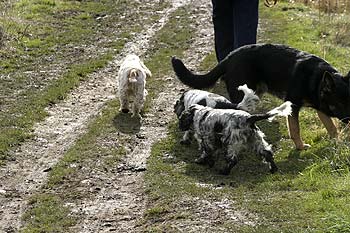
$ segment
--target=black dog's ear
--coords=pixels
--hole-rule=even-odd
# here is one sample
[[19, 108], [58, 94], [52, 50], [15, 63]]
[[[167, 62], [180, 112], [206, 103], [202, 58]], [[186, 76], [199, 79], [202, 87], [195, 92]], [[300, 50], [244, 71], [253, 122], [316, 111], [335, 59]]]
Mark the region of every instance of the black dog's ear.
[[321, 90], [320, 88], [321, 93], [330, 93], [334, 91], [335, 89], [335, 85], [334, 81], [333, 76], [330, 72], [326, 71], [325, 71], [323, 75], [323, 77], [321, 81]]

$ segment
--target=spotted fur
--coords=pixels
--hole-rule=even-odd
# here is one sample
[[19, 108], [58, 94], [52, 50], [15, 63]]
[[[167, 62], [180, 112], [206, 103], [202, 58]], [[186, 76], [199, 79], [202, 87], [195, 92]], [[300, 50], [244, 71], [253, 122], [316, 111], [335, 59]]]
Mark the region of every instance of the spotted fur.
[[222, 174], [228, 174], [232, 168], [238, 161], [238, 153], [244, 148], [250, 149], [263, 158], [269, 165], [271, 174], [277, 171], [277, 167], [274, 162], [271, 146], [264, 140], [264, 133], [254, 124], [258, 121], [266, 119], [272, 120], [276, 116], [289, 116], [292, 110], [290, 102], [285, 102], [280, 106], [264, 114], [251, 114], [245, 111], [230, 109], [215, 109], [203, 106], [197, 104], [193, 105], [187, 110], [182, 113], [179, 119], [179, 129], [185, 131], [191, 129], [194, 131], [194, 135], [197, 140], [201, 154], [196, 161], [200, 163], [209, 162], [212, 166], [215, 162], [213, 160], [214, 154], [223, 154], [227, 166], [221, 170]]
[[[197, 104], [214, 108], [219, 109], [234, 109], [243, 110], [249, 112], [254, 111], [256, 107], [260, 100], [258, 96], [254, 92], [254, 91], [248, 88], [246, 84], [238, 87], [238, 90], [243, 91], [244, 95], [243, 99], [240, 103], [236, 104], [231, 102], [226, 98], [220, 95], [205, 91], [199, 90], [189, 90], [184, 92], [176, 103], [174, 107], [174, 111], [178, 117], [193, 104]], [[181, 141], [182, 144], [189, 144], [191, 140], [192, 133], [190, 130], [185, 132], [182, 140]]]

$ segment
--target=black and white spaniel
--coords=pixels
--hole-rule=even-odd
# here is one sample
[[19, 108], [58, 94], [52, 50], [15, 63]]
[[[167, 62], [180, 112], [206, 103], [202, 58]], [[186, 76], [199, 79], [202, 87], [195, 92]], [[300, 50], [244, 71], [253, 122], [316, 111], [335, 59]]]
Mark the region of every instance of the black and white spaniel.
[[[231, 102], [226, 98], [220, 95], [205, 91], [199, 90], [188, 90], [183, 93], [180, 98], [176, 103], [174, 107], [174, 111], [179, 119], [183, 111], [187, 110], [190, 106], [194, 104], [198, 104], [204, 106], [206, 106], [218, 109], [234, 109], [243, 110], [249, 112], [255, 111], [257, 105], [260, 101], [259, 96], [255, 95], [254, 91], [248, 88], [246, 84], [238, 87], [238, 90], [244, 91], [244, 96], [242, 101], [237, 104]], [[181, 141], [182, 144], [190, 144], [192, 132], [189, 130], [184, 133], [183, 139]]]
[[291, 102], [286, 102], [281, 105], [264, 114], [251, 114], [245, 111], [230, 109], [215, 109], [196, 104], [191, 106], [188, 110], [183, 111], [179, 119], [179, 127], [181, 131], [193, 130], [201, 152], [200, 158], [196, 159], [196, 163], [207, 163], [211, 166], [215, 164], [214, 156], [223, 158], [226, 162], [224, 167], [220, 172], [228, 175], [232, 168], [238, 161], [237, 155], [244, 147], [252, 150], [259, 155], [269, 164], [270, 172], [274, 174], [278, 169], [274, 162], [271, 146], [264, 139], [264, 133], [254, 124], [258, 121], [266, 119], [272, 120], [276, 116], [288, 116], [291, 112]]

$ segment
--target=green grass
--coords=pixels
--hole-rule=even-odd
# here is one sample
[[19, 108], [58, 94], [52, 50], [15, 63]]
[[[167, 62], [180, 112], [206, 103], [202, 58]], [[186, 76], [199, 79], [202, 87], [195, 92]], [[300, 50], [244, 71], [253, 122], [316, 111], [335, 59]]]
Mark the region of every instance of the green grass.
[[29, 227], [20, 232], [26, 233], [43, 232], [67, 232], [67, 228], [73, 226], [76, 220], [72, 217], [67, 217], [69, 214], [69, 209], [66, 207], [62, 207], [63, 204], [62, 201], [53, 195], [49, 194], [40, 194], [32, 197], [29, 202], [30, 205], [34, 205], [35, 207], [29, 210], [23, 217], [24, 221], [28, 222]]
[[[169, 137], [154, 145], [148, 164], [148, 169], [146, 175], [147, 191], [150, 199], [149, 208], [145, 215], [144, 225], [146, 231], [155, 232], [169, 231], [178, 232], [171, 224], [177, 221], [176, 216], [183, 216], [187, 221], [194, 218], [196, 211], [195, 207], [187, 209], [185, 215], [180, 204], [187, 200], [203, 199], [213, 202], [229, 199], [236, 209], [246, 211], [257, 216], [256, 225], [234, 224], [222, 215], [220, 227], [224, 226], [227, 231], [238, 232], [349, 232], [350, 220], [349, 202], [350, 196], [350, 176], [349, 169], [350, 149], [348, 141], [337, 141], [328, 138], [326, 131], [316, 116], [316, 112], [310, 109], [304, 109], [300, 115], [302, 136], [304, 140], [312, 146], [308, 151], [296, 151], [292, 142], [288, 137], [285, 118], [272, 123], [265, 122], [258, 125], [265, 132], [268, 142], [272, 143], [275, 152], [275, 161], [280, 170], [277, 174], [269, 174], [267, 167], [262, 164], [256, 156], [247, 152], [241, 154], [239, 164], [234, 168], [229, 176], [221, 176], [213, 169], [195, 164], [194, 159], [199, 155], [195, 145], [188, 147], [179, 144], [181, 135], [176, 126], [176, 119], [169, 127]], [[259, 37], [260, 42], [283, 43], [313, 53], [325, 58], [344, 74], [349, 69], [347, 60], [349, 49], [344, 42], [338, 43], [334, 40], [338, 23], [334, 21], [325, 22], [318, 17], [318, 12], [299, 4], [280, 2], [275, 8], [261, 8], [260, 16], [264, 22]], [[266, 95], [262, 101], [263, 111], [268, 110], [282, 102], [272, 96]], [[200, 70], [207, 70], [216, 63], [214, 54], [210, 54], [200, 66]], [[218, 85], [214, 90], [225, 95], [223, 85]], [[330, 32], [326, 38], [320, 36], [325, 29]], [[212, 225], [213, 230], [219, 226]]]

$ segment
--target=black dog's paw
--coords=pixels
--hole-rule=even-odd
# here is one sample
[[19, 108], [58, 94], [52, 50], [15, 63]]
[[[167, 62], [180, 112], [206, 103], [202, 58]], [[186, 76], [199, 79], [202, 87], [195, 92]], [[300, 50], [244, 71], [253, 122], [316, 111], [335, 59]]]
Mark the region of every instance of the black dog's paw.
[[190, 145], [191, 143], [191, 141], [189, 140], [182, 140], [184, 139], [180, 140], [180, 144], [183, 145]]
[[122, 109], [121, 111], [124, 113], [128, 113], [129, 111], [129, 109]]

